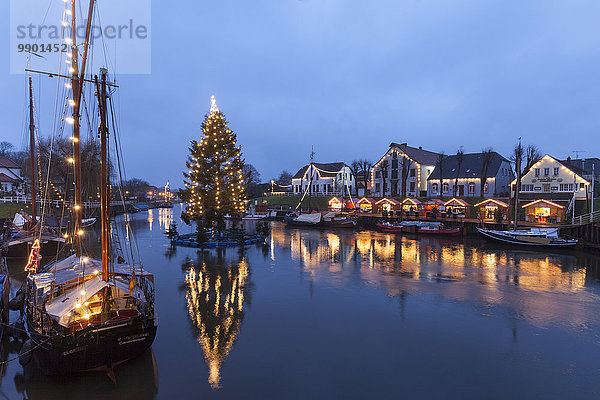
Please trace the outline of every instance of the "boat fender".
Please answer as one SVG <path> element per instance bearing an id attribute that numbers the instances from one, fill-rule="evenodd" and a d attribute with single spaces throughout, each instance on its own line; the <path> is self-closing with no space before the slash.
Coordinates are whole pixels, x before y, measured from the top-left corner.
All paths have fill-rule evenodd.
<path id="1" fill-rule="evenodd" d="M 20 352 L 19 359 L 19 363 L 24 367 L 29 364 L 30 360 L 31 362 L 32 351 L 34 347 L 33 343 L 31 340 L 27 340 L 22 347 Z"/>
<path id="2" fill-rule="evenodd" d="M 15 311 L 17 311 L 22 310 L 25 298 L 25 292 L 21 289 L 20 288 L 14 298 L 10 300 L 8 305 L 10 310 Z"/>

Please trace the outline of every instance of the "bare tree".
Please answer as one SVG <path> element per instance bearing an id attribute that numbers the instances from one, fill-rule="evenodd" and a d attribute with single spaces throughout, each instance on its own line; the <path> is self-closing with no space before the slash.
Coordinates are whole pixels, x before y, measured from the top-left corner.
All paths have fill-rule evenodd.
<path id="1" fill-rule="evenodd" d="M 362 160 L 360 160 L 356 159 L 351 162 L 350 167 L 355 178 L 355 195 L 358 196 L 358 186 L 357 179 L 359 175 L 359 174 L 362 170 Z"/>
<path id="2" fill-rule="evenodd" d="M 493 158 L 494 151 L 492 147 L 482 150 L 482 167 L 480 181 L 481 186 L 480 189 L 480 196 L 484 198 L 484 193 L 485 185 L 487 181 L 487 176 L 490 164 Z"/>
<path id="3" fill-rule="evenodd" d="M 293 176 L 292 175 L 289 171 L 285 170 L 283 170 L 280 174 L 278 178 L 273 181 L 278 185 L 282 187 L 286 187 L 290 185 L 291 185 L 292 180 Z"/>
<path id="4" fill-rule="evenodd" d="M 542 155 L 540 151 L 537 147 L 537 146 L 529 144 L 525 149 L 525 158 L 526 162 L 525 171 L 527 171 L 538 161 L 542 158 Z"/>
<path id="5" fill-rule="evenodd" d="M 453 191 L 455 198 L 457 195 L 458 185 L 458 181 L 460 174 L 461 167 L 464 159 L 464 152 L 461 145 L 461 147 L 457 152 L 456 156 L 457 160 L 457 165 L 458 163 L 456 174 Z"/>
<path id="6" fill-rule="evenodd" d="M 439 178 L 440 185 L 439 187 L 439 191 L 440 199 L 443 199 L 443 163 L 445 156 L 444 152 L 442 152 L 438 154 L 437 161 L 437 166 L 439 170 L 440 177 Z"/>
<path id="7" fill-rule="evenodd" d="M 369 160 L 363 159 L 359 159 L 358 161 L 357 159 L 359 166 L 359 172 L 362 173 L 362 179 L 364 186 L 365 195 L 366 197 L 368 184 L 370 180 L 370 174 L 372 166 L 372 164 Z M 358 195 L 358 181 L 356 182 L 357 192 L 357 197 Z"/>

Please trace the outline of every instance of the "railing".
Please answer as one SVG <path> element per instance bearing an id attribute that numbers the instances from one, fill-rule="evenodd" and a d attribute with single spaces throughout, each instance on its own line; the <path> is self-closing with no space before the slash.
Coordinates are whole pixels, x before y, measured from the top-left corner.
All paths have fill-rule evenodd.
<path id="1" fill-rule="evenodd" d="M 592 213 L 581 215 L 574 218 L 572 222 L 573 225 L 582 225 L 600 221 L 600 210 Z"/>
<path id="2" fill-rule="evenodd" d="M 23 196 L 14 196 L 8 197 L 0 198 L 0 203 L 9 203 L 27 204 L 31 203 L 31 197 Z M 74 202 L 69 201 L 65 202 L 60 200 L 42 200 L 38 199 L 37 203 L 53 206 L 57 208 L 63 206 L 63 204 L 70 207 Z M 82 207 L 85 208 L 99 208 L 101 204 L 99 201 L 86 201 L 88 202 L 83 202 Z M 110 206 L 118 206 L 122 205 L 122 201 L 112 201 Z M 125 204 L 132 204 L 132 201 L 126 201 Z"/>

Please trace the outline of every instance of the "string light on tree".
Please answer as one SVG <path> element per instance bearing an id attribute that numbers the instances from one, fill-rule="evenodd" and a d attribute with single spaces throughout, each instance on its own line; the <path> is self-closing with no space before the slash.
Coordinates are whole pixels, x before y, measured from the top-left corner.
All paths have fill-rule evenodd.
<path id="1" fill-rule="evenodd" d="M 186 164 L 188 172 L 184 173 L 187 192 L 186 200 L 188 204 L 186 214 L 190 219 L 203 222 L 204 226 L 212 226 L 216 223 L 220 228 L 223 224 L 223 219 L 225 215 L 237 216 L 244 212 L 244 206 L 246 198 L 246 183 L 243 171 L 244 162 L 241 153 L 241 149 L 237 144 L 237 138 L 234 132 L 229 128 L 223 114 L 218 108 L 214 96 L 212 96 L 210 111 L 204 118 L 202 126 L 202 138 L 198 141 L 192 141 L 189 156 Z"/>

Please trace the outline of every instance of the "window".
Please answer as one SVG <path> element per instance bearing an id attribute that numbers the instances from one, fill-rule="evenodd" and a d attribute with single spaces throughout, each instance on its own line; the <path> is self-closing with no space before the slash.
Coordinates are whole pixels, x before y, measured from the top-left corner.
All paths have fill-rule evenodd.
<path id="1" fill-rule="evenodd" d="M 549 176 L 550 174 L 550 168 L 544 168 L 544 176 Z"/>
<path id="2" fill-rule="evenodd" d="M 376 183 L 375 186 L 375 192 L 380 192 L 380 183 Z"/>
<path id="3" fill-rule="evenodd" d="M 521 191 L 524 192 L 532 192 L 534 191 L 534 187 L 533 184 L 525 184 L 521 185 Z"/>
<path id="4" fill-rule="evenodd" d="M 484 186 L 484 193 L 488 193 L 488 184 L 487 182 Z"/>
<path id="5" fill-rule="evenodd" d="M 409 176 L 411 177 L 415 177 L 416 175 L 416 170 L 415 168 L 411 168 L 409 172 Z"/>
<path id="6" fill-rule="evenodd" d="M 469 182 L 469 192 L 470 194 L 474 194 L 475 192 L 475 183 L 471 182 L 470 184 Z"/>
<path id="7" fill-rule="evenodd" d="M 540 176 L 540 168 L 536 168 L 535 171 L 535 176 L 538 177 Z"/>
<path id="8" fill-rule="evenodd" d="M 377 178 L 381 178 L 381 170 L 377 170 L 375 173 L 375 177 Z"/>
<path id="9" fill-rule="evenodd" d="M 568 184 L 560 184 L 559 189 L 562 192 L 573 192 L 573 190 L 574 188 L 572 183 Z"/>
<path id="10" fill-rule="evenodd" d="M 559 168 L 557 167 L 555 167 L 553 171 L 554 176 L 558 176 L 559 174 Z"/>
<path id="11" fill-rule="evenodd" d="M 432 190 L 433 192 L 437 192 L 438 190 L 438 185 L 437 183 L 433 183 L 432 186 Z"/>
<path id="12" fill-rule="evenodd" d="M 415 182 L 413 181 L 411 181 L 409 187 L 410 187 L 409 190 L 411 192 L 415 192 Z"/>
<path id="13" fill-rule="evenodd" d="M 542 187 L 543 188 L 543 192 L 548 193 L 551 191 L 551 185 L 549 184 L 543 184 Z"/>
<path id="14" fill-rule="evenodd" d="M 392 169 L 392 174 L 391 179 L 398 179 L 398 169 Z"/>
<path id="15" fill-rule="evenodd" d="M 392 162 L 392 169 L 398 169 L 398 161 L 397 159 L 393 159 Z"/>
<path id="16" fill-rule="evenodd" d="M 333 185 L 331 184 L 328 185 L 329 192 L 332 192 L 333 190 Z"/>
<path id="17" fill-rule="evenodd" d="M 397 159 L 397 155 L 398 156 L 396 152 L 394 152 L 392 153 L 392 157 L 394 160 L 398 160 Z M 397 165 L 397 161 L 396 162 L 396 166 Z"/>
<path id="18" fill-rule="evenodd" d="M 443 192 L 445 193 L 449 192 L 449 185 L 448 183 L 444 183 L 443 186 Z"/>

